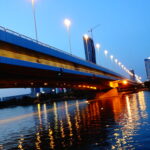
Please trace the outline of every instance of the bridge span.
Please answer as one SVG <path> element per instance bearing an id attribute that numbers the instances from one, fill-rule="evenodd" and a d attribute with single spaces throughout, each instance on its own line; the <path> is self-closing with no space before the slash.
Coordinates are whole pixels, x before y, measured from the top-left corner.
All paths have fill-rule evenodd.
<path id="1" fill-rule="evenodd" d="M 13 31 L 0 27 L 0 73 L 0 88 L 21 87 L 60 87 L 81 88 L 102 89 L 110 87 L 109 81 L 118 81 L 126 79 L 121 75 L 111 70 L 107 69 L 103 67 L 87 61 L 55 48 L 48 45 L 32 39 L 23 35 L 17 33 Z M 134 81 L 128 80 L 131 85 L 136 84 Z"/>

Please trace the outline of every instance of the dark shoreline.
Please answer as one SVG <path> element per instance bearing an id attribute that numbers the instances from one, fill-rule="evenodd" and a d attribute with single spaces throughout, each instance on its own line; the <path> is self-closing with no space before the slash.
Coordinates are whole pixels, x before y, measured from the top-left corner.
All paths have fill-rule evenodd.
<path id="1" fill-rule="evenodd" d="M 9 100 L 5 101 L 0 101 L 0 109 L 3 108 L 14 107 L 18 106 L 22 106 L 35 105 L 39 103 L 43 104 L 44 103 L 51 103 L 61 101 L 83 99 L 91 100 L 96 98 L 97 93 L 104 93 L 107 91 L 91 91 L 77 90 L 73 90 L 73 91 L 65 93 L 57 93 L 59 94 L 53 93 L 46 93 L 42 94 L 42 93 L 37 97 L 28 96 L 24 96 L 21 98 L 13 98 Z M 141 91 L 150 91 L 149 87 L 144 89 L 135 90 L 120 92 L 118 93 L 126 94 L 130 94 L 135 93 Z"/>
<path id="2" fill-rule="evenodd" d="M 96 94 L 96 91 L 72 91 L 72 92 L 53 94 L 48 93 L 44 94 L 41 93 L 38 97 L 24 96 L 23 97 L 18 99 L 19 98 L 13 98 L 9 100 L 5 101 L 0 101 L 0 108 L 14 107 L 17 106 L 24 106 L 33 105 L 39 103 L 51 103 L 59 101 L 69 100 L 84 99 L 91 99 L 95 98 Z"/>

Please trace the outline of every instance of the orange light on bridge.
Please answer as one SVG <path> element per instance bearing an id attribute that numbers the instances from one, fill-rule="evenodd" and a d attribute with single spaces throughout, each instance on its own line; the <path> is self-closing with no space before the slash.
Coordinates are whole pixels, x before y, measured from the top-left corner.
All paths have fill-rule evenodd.
<path id="1" fill-rule="evenodd" d="M 44 85 L 45 86 L 47 86 L 49 84 L 45 82 Z"/>
<path id="2" fill-rule="evenodd" d="M 112 88 L 116 88 L 120 85 L 117 84 L 119 83 L 115 81 L 111 81 L 110 83 L 109 81 L 109 86 Z"/>
<path id="3" fill-rule="evenodd" d="M 127 86 L 128 82 L 127 80 L 123 80 L 122 82 L 125 86 L 126 84 Z"/>
<path id="4" fill-rule="evenodd" d="M 32 82 L 29 84 L 34 85 L 34 83 Z"/>

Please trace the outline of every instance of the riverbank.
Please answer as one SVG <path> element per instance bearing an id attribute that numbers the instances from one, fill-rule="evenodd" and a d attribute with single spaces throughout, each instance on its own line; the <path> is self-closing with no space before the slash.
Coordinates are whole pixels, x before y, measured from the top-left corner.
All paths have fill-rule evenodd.
<path id="1" fill-rule="evenodd" d="M 39 103 L 51 103 L 55 101 L 73 100 L 80 99 L 93 99 L 95 97 L 96 93 L 96 91 L 86 91 L 78 90 L 74 90 L 69 92 L 63 93 L 56 93 L 58 94 L 54 93 L 41 93 L 36 97 L 26 96 L 22 96 L 24 97 L 17 99 L 19 98 L 13 98 L 7 101 L 0 101 L 0 108 L 12 107 L 17 106 L 22 106 L 31 105 Z"/>
<path id="2" fill-rule="evenodd" d="M 19 106 L 33 105 L 39 103 L 51 103 L 60 101 L 75 100 L 85 99 L 89 100 L 94 99 L 97 97 L 97 93 L 101 93 L 102 94 L 108 91 L 92 91 L 76 90 L 72 90 L 72 91 L 64 93 L 43 93 L 45 94 L 41 93 L 36 97 L 33 97 L 29 95 L 24 96 L 21 98 L 17 98 L 13 97 L 13 98 L 6 101 L 0 101 L 0 108 L 12 107 Z M 121 93 L 122 95 L 136 93 L 142 90 L 143 91 L 149 91 L 150 89 L 146 88 L 147 89 L 142 89 L 131 91 L 118 92 Z"/>

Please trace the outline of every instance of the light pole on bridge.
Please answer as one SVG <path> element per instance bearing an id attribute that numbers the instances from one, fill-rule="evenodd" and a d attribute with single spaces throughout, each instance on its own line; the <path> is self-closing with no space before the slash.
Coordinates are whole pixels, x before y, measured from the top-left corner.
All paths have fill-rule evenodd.
<path id="1" fill-rule="evenodd" d="M 70 54 L 72 54 L 71 41 L 71 36 L 70 31 L 71 21 L 69 19 L 65 19 L 64 22 L 64 23 L 67 28 L 68 35 L 69 45 Z"/>
<path id="2" fill-rule="evenodd" d="M 100 63 L 100 50 L 101 46 L 98 42 L 95 46 L 97 50 L 97 58 L 99 61 L 97 63 L 101 64 Z"/>
<path id="3" fill-rule="evenodd" d="M 38 37 L 37 28 L 36 18 L 35 11 L 35 0 L 32 0 L 32 5 L 33 17 L 34 21 L 35 33 L 36 41 L 38 41 Z"/>

